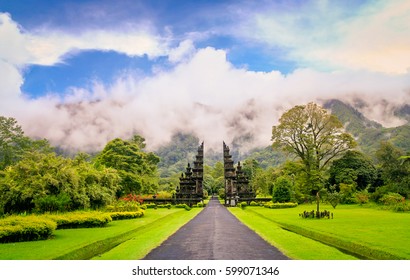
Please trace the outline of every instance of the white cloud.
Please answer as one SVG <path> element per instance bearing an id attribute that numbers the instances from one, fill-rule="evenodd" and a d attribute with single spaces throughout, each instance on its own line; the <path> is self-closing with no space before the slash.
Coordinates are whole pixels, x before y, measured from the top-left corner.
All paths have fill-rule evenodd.
<path id="1" fill-rule="evenodd" d="M 64 56 L 68 53 L 75 51 L 91 50 L 114 51 L 125 54 L 129 56 L 141 56 L 156 57 L 161 55 L 165 55 L 168 51 L 167 40 L 138 28 L 133 29 L 129 28 L 123 31 L 97 30 L 85 30 L 81 33 L 77 34 L 66 33 L 59 31 L 45 29 L 30 33 L 25 32 L 11 19 L 10 14 L 0 13 L 0 36 L 1 40 L 0 47 L 0 58 L 13 65 L 21 67 L 28 64 L 49 65 L 53 65 L 62 62 Z"/>
<path id="2" fill-rule="evenodd" d="M 193 40 L 185 40 L 180 43 L 178 47 L 173 49 L 169 51 L 168 58 L 170 62 L 174 63 L 178 63 L 185 60 L 189 59 L 195 52 L 195 47 L 192 41 Z"/>
<path id="3" fill-rule="evenodd" d="M 272 9 L 256 13 L 242 24 L 239 35 L 268 44 L 269 46 L 286 48 L 287 58 L 306 65 L 319 68 L 368 70 L 389 73 L 408 73 L 410 65 L 410 7 L 410 2 L 405 0 L 399 1 L 384 1 L 370 2 L 367 6 L 351 11 L 341 5 L 317 2 L 306 4 L 290 12 Z"/>
<path id="4" fill-rule="evenodd" d="M 19 95 L 20 93 L 20 87 L 23 83 L 23 80 L 21 75 L 18 69 L 13 65 L 4 61 L 0 60 L 0 75 L 1 79 L 0 88 L 0 98 L 11 98 Z"/>
<path id="5" fill-rule="evenodd" d="M 210 48 L 196 49 L 191 41 L 183 41 L 176 49 L 169 50 L 165 42 L 148 33 L 135 31 L 130 33 L 97 30 L 84 32 L 76 36 L 60 33 L 26 33 L 5 14 L 0 14 L 0 37 L 9 39 L 14 51 L 0 42 L 0 75 L 7 78 L 1 80 L 0 95 L 0 114 L 16 117 L 28 135 L 48 139 L 54 144 L 67 149 L 88 151 L 101 149 L 106 142 L 116 137 L 126 138 L 137 132 L 147 138 L 148 145 L 152 148 L 169 141 L 172 134 L 180 130 L 196 133 L 208 146 L 219 150 L 222 140 L 229 142 L 245 134 L 253 136 L 253 146 L 269 145 L 271 135 L 271 126 L 277 123 L 278 119 L 283 112 L 295 105 L 332 98 L 353 102 L 358 96 L 367 102 L 363 109 L 373 119 L 389 124 L 399 124 L 391 114 L 391 106 L 409 104 L 410 73 L 391 75 L 362 70 L 351 72 L 332 72 L 324 73 L 309 69 L 299 69 L 288 75 L 275 71 L 269 72 L 257 72 L 235 67 L 227 61 L 226 51 Z M 172 70 L 160 70 L 150 77 L 141 78 L 132 73 L 126 73 L 110 85 L 95 84 L 91 89 L 73 88 L 69 89 L 63 101 L 53 96 L 40 97 L 34 100 L 23 97 L 19 89 L 23 81 L 21 69 L 27 64 L 33 63 L 51 65 L 60 61 L 64 55 L 76 49 L 81 50 L 89 49 L 110 50 L 124 53 L 130 56 L 146 54 L 150 56 L 166 55 L 175 66 Z M 281 37 L 279 43 L 294 46 L 293 55 L 298 54 L 297 45 L 305 43 L 307 58 L 314 57 L 315 39 L 303 34 L 298 38 L 289 35 L 300 27 L 295 27 Z M 281 24 L 295 20 L 291 18 L 279 18 L 276 32 L 286 33 Z M 319 59 L 327 57 L 323 53 L 327 48 L 317 49 Z M 318 37 L 321 42 L 329 36 L 325 27 L 322 35 Z"/>
<path id="6" fill-rule="evenodd" d="M 254 72 L 233 67 L 227 60 L 225 51 L 208 48 L 197 50 L 190 60 L 181 63 L 172 70 L 160 72 L 153 76 L 145 79 L 128 74 L 120 78 L 112 86 L 106 86 L 96 83 L 91 90 L 72 88 L 72 97 L 65 97 L 65 103 L 51 97 L 43 97 L 36 100 L 27 100 L 21 99 L 15 108 L 26 108 L 17 110 L 11 108 L 10 112 L 21 122 L 25 131 L 30 135 L 50 139 L 52 143 L 68 149 L 91 150 L 101 149 L 106 142 L 116 137 L 127 138 L 136 133 L 143 134 L 150 148 L 154 148 L 169 141 L 172 134 L 178 131 L 193 132 L 209 146 L 219 151 L 222 140 L 230 143 L 234 138 L 247 134 L 252 135 L 253 141 L 250 146 L 269 146 L 272 126 L 276 124 L 281 114 L 295 105 L 332 98 L 338 98 L 353 103 L 358 96 L 368 103 L 364 108 L 375 120 L 397 121 L 385 118 L 386 112 L 381 109 L 384 101 L 388 100 L 389 106 L 405 104 L 409 104 L 410 79 L 408 74 L 395 76 L 358 71 L 353 73 L 323 73 L 307 69 L 302 69 L 286 76 L 278 72 Z"/>
<path id="7" fill-rule="evenodd" d="M 56 33 L 30 35 L 27 49 L 32 56 L 32 59 L 26 63 L 45 65 L 53 65 L 61 61 L 63 56 L 73 51 L 91 50 L 114 51 L 125 54 L 129 56 L 139 56 L 148 55 L 148 57 L 155 57 L 166 54 L 167 50 L 166 42 L 162 42 L 161 39 L 149 34 L 137 31 L 129 33 L 113 32 L 107 31 L 95 30 L 93 31 L 87 31 L 81 34 L 75 35 Z"/>

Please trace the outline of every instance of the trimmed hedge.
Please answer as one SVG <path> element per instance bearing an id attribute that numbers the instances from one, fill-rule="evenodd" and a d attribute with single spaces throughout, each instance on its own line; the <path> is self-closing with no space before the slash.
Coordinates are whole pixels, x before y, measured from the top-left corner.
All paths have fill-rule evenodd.
<path id="1" fill-rule="evenodd" d="M 57 229 L 81 228 L 85 228 L 100 227 L 106 226 L 112 219 L 109 213 L 95 212 L 74 212 L 70 213 L 60 214 L 55 215 L 51 214 L 43 216 L 57 223 Z"/>
<path id="2" fill-rule="evenodd" d="M 206 203 L 202 202 L 198 202 L 197 204 L 193 204 L 192 207 L 195 208 L 201 208 L 206 207 Z"/>
<path id="3" fill-rule="evenodd" d="M 299 204 L 290 202 L 282 203 L 277 203 L 269 202 L 265 204 L 264 205 L 265 208 L 275 209 L 292 208 L 299 206 L 297 205 Z"/>
<path id="4" fill-rule="evenodd" d="M 250 206 L 259 206 L 259 204 L 257 202 L 253 201 L 251 201 L 250 204 Z"/>
<path id="5" fill-rule="evenodd" d="M 46 239 L 50 237 L 57 226 L 56 222 L 55 222 L 43 217 L 33 216 L 22 217 L 20 216 L 11 216 L 0 220 L 0 243 L 27 241 L 42 240 Z"/>
<path id="6" fill-rule="evenodd" d="M 186 204 L 178 204 L 174 207 L 179 208 L 183 208 L 188 211 L 192 210 L 191 209 L 191 207 L 190 207 Z"/>
<path id="7" fill-rule="evenodd" d="M 144 211 L 142 210 L 134 212 L 115 212 L 109 213 L 112 219 L 113 220 L 117 220 L 132 219 L 139 218 L 144 216 Z"/>
<path id="8" fill-rule="evenodd" d="M 145 204 L 143 205 L 147 208 L 145 209 L 156 209 L 157 207 L 157 205 L 153 203 L 148 203 L 150 204 Z"/>
<path id="9" fill-rule="evenodd" d="M 111 205 L 109 205 L 105 207 L 105 210 L 109 212 L 131 212 L 138 211 L 142 208 L 140 203 L 139 202 L 131 201 L 119 201 Z"/>
<path id="10" fill-rule="evenodd" d="M 241 202 L 237 204 L 237 207 L 241 207 L 239 208 L 244 209 L 248 206 L 247 202 Z"/>
<path id="11" fill-rule="evenodd" d="M 158 203 L 157 208 L 164 208 L 171 209 L 172 205 L 168 203 L 169 204 L 159 204 Z"/>

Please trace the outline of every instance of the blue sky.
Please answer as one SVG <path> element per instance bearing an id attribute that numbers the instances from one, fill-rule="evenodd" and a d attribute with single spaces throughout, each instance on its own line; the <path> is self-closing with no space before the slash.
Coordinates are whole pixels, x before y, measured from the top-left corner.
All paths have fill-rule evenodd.
<path id="1" fill-rule="evenodd" d="M 134 25 L 150 29 L 157 36 L 169 37 L 168 33 L 172 32 L 172 36 L 169 40 L 170 46 L 176 46 L 180 41 L 191 37 L 190 33 L 197 33 L 199 37 L 194 43 L 198 48 L 211 46 L 218 49 L 228 50 L 227 58 L 233 65 L 255 71 L 268 71 L 277 70 L 286 74 L 297 68 L 298 62 L 285 57 L 286 49 L 279 46 L 266 47 L 263 43 L 249 41 L 223 30 L 224 25 L 231 26 L 243 12 L 237 9 L 252 8 L 251 0 L 240 5 L 238 1 L 158 1 L 6 1 L 0 5 L 2 12 L 8 12 L 26 33 L 44 29 L 50 29 L 73 34 L 81 32 L 86 28 L 108 29 Z M 87 86 L 90 80 L 98 80 L 109 83 L 122 71 L 130 69 L 141 71 L 148 75 L 152 75 L 152 67 L 161 63 L 166 67 L 166 60 L 159 57 L 149 59 L 144 55 L 134 57 L 113 51 L 84 50 L 69 52 L 62 57 L 62 61 L 51 65 L 26 65 L 24 73 L 24 83 L 21 89 L 28 95 L 34 97 L 50 92 L 61 93 L 69 86 Z M 292 3 L 287 1 L 276 1 L 275 10 L 289 10 L 297 8 L 304 1 L 296 1 Z"/>
<path id="2" fill-rule="evenodd" d="M 290 13 L 307 9 L 310 4 L 305 1 L 283 1 L 259 2 L 256 6 L 254 1 L 144 1 L 2 1 L 0 7 L 2 12 L 9 13 L 14 21 L 19 24 L 24 32 L 38 32 L 38 30 L 56 30 L 74 35 L 88 29 L 120 29 L 124 27 L 148 29 L 156 36 L 165 37 L 171 47 L 177 45 L 181 40 L 197 37 L 193 43 L 199 48 L 211 46 L 217 49 L 228 50 L 227 60 L 237 67 L 245 67 L 250 70 L 270 72 L 275 69 L 286 75 L 301 66 L 306 66 L 303 62 L 287 57 L 287 46 L 271 45 L 247 38 L 241 38 L 241 35 L 231 31 L 236 22 L 253 13 L 257 13 L 267 7 L 274 13 Z M 78 51 L 74 50 L 62 55 L 61 61 L 48 65 L 25 65 L 24 82 L 22 89 L 27 95 L 34 97 L 50 92 L 63 92 L 69 86 L 87 86 L 90 80 L 98 80 L 110 83 L 121 71 L 131 69 L 138 70 L 150 75 L 153 66 L 167 61 L 158 57 L 150 59 L 143 55 L 134 57 L 113 51 L 88 50 Z M 347 17 L 352 16 L 365 4 L 360 1 L 346 1 L 339 16 Z M 316 19 L 300 18 L 300 24 L 306 25 L 306 30 L 312 24 L 317 24 Z"/>
<path id="3" fill-rule="evenodd" d="M 0 0 L 0 72 L 2 78 L 0 114 L 16 117 L 30 136 L 48 138 L 53 143 L 71 149 L 93 150 L 99 148 L 112 137 L 127 137 L 134 133 L 143 134 L 154 147 L 166 141 L 175 131 L 187 130 L 216 145 L 223 139 L 229 142 L 245 133 L 255 134 L 252 146 L 269 144 L 270 129 L 283 111 L 301 102 L 319 101 L 331 98 L 340 98 L 352 104 L 359 98 L 373 101 L 362 108 L 368 117 L 391 126 L 402 124 L 391 113 L 393 107 L 409 102 L 410 32 L 410 4 L 406 1 L 211 1 L 130 1 L 44 1 L 12 1 Z M 251 120 L 237 115 L 255 112 L 255 117 Z M 208 136 L 211 126 L 215 131 Z"/>

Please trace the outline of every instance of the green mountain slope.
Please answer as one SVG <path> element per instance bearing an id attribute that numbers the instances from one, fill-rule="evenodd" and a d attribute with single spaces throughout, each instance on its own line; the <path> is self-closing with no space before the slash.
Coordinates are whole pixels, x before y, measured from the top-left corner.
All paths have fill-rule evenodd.
<path id="1" fill-rule="evenodd" d="M 185 169 L 188 162 L 193 162 L 196 153 L 199 145 L 199 138 L 191 134 L 187 133 L 178 132 L 172 136 L 171 140 L 168 144 L 161 147 L 154 153 L 160 157 L 160 162 L 158 166 L 161 177 L 167 177 L 175 173 L 182 173 Z"/>
<path id="2" fill-rule="evenodd" d="M 367 118 L 358 110 L 352 106 L 339 100 L 332 99 L 323 103 L 323 106 L 337 116 L 345 126 L 347 132 L 351 133 L 358 142 L 360 150 L 374 158 L 375 152 L 379 147 L 381 141 L 390 141 L 396 146 L 406 152 L 410 151 L 410 123 L 398 127 L 390 128 L 385 128 L 380 124 Z M 200 141 L 197 136 L 187 133 L 176 133 L 168 144 L 160 148 L 155 152 L 161 159 L 159 166 L 161 177 L 167 177 L 175 173 L 180 173 L 184 171 L 187 163 L 193 161 L 196 152 Z M 268 142 L 265 147 L 255 148 L 247 152 L 240 151 L 241 145 L 234 143 L 231 149 L 235 162 L 244 160 L 248 158 L 255 159 L 259 163 L 262 168 L 279 165 L 291 158 L 280 151 L 273 150 Z M 205 158 L 205 164 L 212 166 L 218 161 L 222 161 L 222 155 L 221 151 L 215 151 L 206 149 Z M 403 105 L 395 110 L 395 115 L 403 119 L 410 119 L 410 105 Z"/>
<path id="3" fill-rule="evenodd" d="M 338 117 L 341 122 L 345 125 L 346 131 L 355 136 L 361 150 L 372 157 L 379 146 L 381 141 L 391 141 L 396 146 L 405 151 L 410 151 L 410 124 L 408 123 L 399 127 L 387 128 L 376 122 L 369 120 L 361 113 L 353 107 L 339 100 L 330 100 L 324 103 L 324 107 L 329 110 Z M 395 111 L 396 116 L 406 119 L 410 116 L 409 114 L 410 108 L 407 104 Z"/>

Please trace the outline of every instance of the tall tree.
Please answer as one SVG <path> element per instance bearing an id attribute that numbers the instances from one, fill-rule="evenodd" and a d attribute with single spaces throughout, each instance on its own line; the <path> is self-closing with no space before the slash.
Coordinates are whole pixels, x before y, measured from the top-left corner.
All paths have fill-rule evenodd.
<path id="1" fill-rule="evenodd" d="M 330 176 L 329 181 L 330 185 L 337 185 L 336 190 L 340 183 L 351 184 L 352 182 L 357 190 L 363 190 L 369 188 L 369 192 L 374 192 L 373 184 L 377 178 L 377 170 L 370 159 L 368 158 L 362 153 L 358 151 L 348 151 L 340 158 L 332 162 L 331 166 L 329 170 Z"/>
<path id="2" fill-rule="evenodd" d="M 376 153 L 377 159 L 382 172 L 382 178 L 388 190 L 392 192 L 397 192 L 406 197 L 410 197 L 410 165 L 408 159 L 408 155 L 405 155 L 404 152 L 389 142 L 381 142 L 380 146 Z"/>
<path id="3" fill-rule="evenodd" d="M 315 103 L 308 103 L 310 104 L 296 106 L 284 113 L 281 117 L 277 126 L 273 126 L 272 135 L 273 147 L 278 148 L 295 155 L 300 158 L 303 164 L 308 184 L 312 192 L 316 194 L 317 200 L 317 209 L 319 212 L 319 192 L 322 187 L 322 173 L 331 161 L 357 145 L 350 134 L 344 132 L 342 123 L 333 115 Z"/>
<path id="4" fill-rule="evenodd" d="M 156 192 L 158 185 L 157 165 L 159 162 L 159 158 L 153 153 L 147 153 L 141 150 L 141 146 L 145 145 L 139 137 L 135 137 L 130 141 L 123 140 L 118 138 L 108 142 L 104 149 L 97 157 L 97 163 L 116 169 L 120 173 L 122 190 L 117 194 L 120 195 L 134 193 L 147 193 Z M 138 138 L 138 142 L 134 140 Z"/>
<path id="5" fill-rule="evenodd" d="M 52 151 L 52 149 L 49 144 L 47 140 L 33 140 L 28 137 L 24 135 L 24 131 L 14 118 L 8 118 L 0 115 L 0 170 L 4 170 L 8 166 L 13 164 L 20 160 L 23 156 L 25 152 L 32 151 L 36 151 L 48 153 Z"/>
<path id="6" fill-rule="evenodd" d="M 22 128 L 18 125 L 16 120 L 13 118 L 7 118 L 0 115 L 0 169 L 3 169 L 8 166 L 15 162 L 22 156 L 24 148 L 27 146 L 28 139 L 24 135 Z"/>

